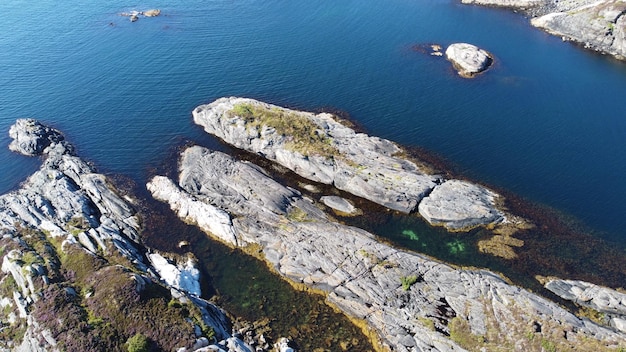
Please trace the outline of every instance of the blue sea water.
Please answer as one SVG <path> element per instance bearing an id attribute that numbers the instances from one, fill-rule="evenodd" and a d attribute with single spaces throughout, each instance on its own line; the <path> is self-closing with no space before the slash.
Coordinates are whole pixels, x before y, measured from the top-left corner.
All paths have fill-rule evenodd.
<path id="1" fill-rule="evenodd" d="M 0 1 L 0 193 L 15 189 L 40 163 L 8 152 L 8 127 L 19 117 L 34 117 L 61 129 L 82 155 L 93 161 L 103 171 L 127 175 L 143 184 L 151 168 L 160 164 L 175 145 L 186 139 L 219 148 L 219 144 L 191 122 L 191 109 L 221 96 L 238 95 L 309 110 L 329 106 L 347 112 L 370 133 L 410 146 L 422 147 L 447 159 L 468 176 L 562 211 L 613 240 L 626 244 L 626 182 L 626 63 L 588 52 L 531 27 L 523 16 L 504 10 L 462 5 L 453 0 L 324 0 L 314 1 L 274 0 L 154 1 L 143 4 L 119 2 L 40 1 Z M 428 43 L 448 44 L 461 41 L 473 43 L 495 54 L 495 67 L 475 80 L 464 80 L 455 74 L 447 61 L 412 50 L 413 45 Z M 131 22 L 119 12 L 160 8 L 163 15 Z"/>

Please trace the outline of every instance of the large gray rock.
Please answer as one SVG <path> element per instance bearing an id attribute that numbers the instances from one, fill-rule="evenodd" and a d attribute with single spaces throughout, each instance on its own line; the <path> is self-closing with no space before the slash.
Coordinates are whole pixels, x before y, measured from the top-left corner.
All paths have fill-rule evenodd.
<path id="1" fill-rule="evenodd" d="M 450 230 L 457 231 L 473 228 L 480 224 L 495 223 L 504 220 L 504 214 L 493 207 L 497 195 L 484 187 L 464 181 L 456 180 L 449 180 L 438 186 L 420 203 L 418 209 L 420 214 L 430 223 L 436 225 L 442 225 Z"/>
<path id="2" fill-rule="evenodd" d="M 358 133 L 336 121 L 331 114 L 316 114 L 291 110 L 250 99 L 232 97 L 219 99 L 210 104 L 197 107 L 193 112 L 194 120 L 208 132 L 217 136 L 235 147 L 255 153 L 284 166 L 301 176 L 313 181 L 333 185 L 337 188 L 394 210 L 409 213 L 416 209 L 420 201 L 442 181 L 442 176 L 427 173 L 424 167 L 402 156 L 402 150 L 391 141 Z M 484 207 L 491 207 L 494 214 L 498 212 L 494 203 L 481 201 L 478 207 L 465 207 L 466 224 L 485 225 L 500 218 L 484 217 Z M 281 124 L 302 126 L 298 132 L 296 128 L 280 128 Z M 273 114 L 274 122 L 260 116 L 267 112 Z M 258 109 L 255 115 L 245 111 Z M 459 218 L 458 212 L 448 216 Z M 483 223 L 477 222 L 476 219 L 484 219 Z"/>
<path id="3" fill-rule="evenodd" d="M 533 341 L 527 337 L 530 330 L 539 341 L 544 339 L 564 349 L 576 350 L 578 340 L 594 343 L 599 350 L 626 343 L 625 335 L 576 317 L 556 304 L 525 290 L 507 283 L 497 275 L 488 271 L 458 269 L 419 254 L 404 251 L 379 242 L 368 232 L 331 221 L 311 200 L 269 178 L 263 170 L 248 163 L 236 161 L 232 157 L 200 147 L 190 147 L 183 152 L 180 163 L 181 172 L 178 184 L 163 176 L 155 176 L 147 187 L 160 200 L 168 203 L 179 214 L 179 207 L 188 202 L 202 202 L 206 208 L 186 207 L 185 220 L 204 218 L 206 209 L 220 209 L 230 214 L 232 226 L 200 227 L 212 236 L 232 246 L 259 246 L 266 262 L 285 278 L 325 292 L 329 301 L 351 317 L 365 321 L 385 347 L 395 351 L 464 351 L 448 334 L 465 336 L 487 350 L 532 350 Z M 542 326 L 542 332 L 533 332 L 533 322 Z"/>
<path id="4" fill-rule="evenodd" d="M 485 71 L 490 67 L 493 61 L 493 57 L 490 53 L 471 44 L 465 43 L 455 43 L 450 45 L 449 45 L 445 52 L 447 59 L 450 61 L 461 76 L 467 78 L 471 78 Z"/>

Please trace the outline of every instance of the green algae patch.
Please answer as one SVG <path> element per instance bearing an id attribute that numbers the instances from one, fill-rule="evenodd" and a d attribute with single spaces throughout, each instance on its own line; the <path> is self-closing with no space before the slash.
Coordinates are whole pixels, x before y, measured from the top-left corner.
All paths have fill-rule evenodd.
<path id="1" fill-rule="evenodd" d="M 465 252 L 466 250 L 466 244 L 459 240 L 454 240 L 454 241 L 446 243 L 446 245 L 450 253 L 450 254 L 455 255 L 461 254 Z"/>
<path id="2" fill-rule="evenodd" d="M 268 108 L 246 103 L 241 103 L 235 105 L 230 112 L 233 115 L 243 118 L 249 128 L 254 128 L 259 134 L 266 128 L 271 128 L 275 130 L 277 134 L 287 137 L 286 148 L 292 151 L 297 152 L 305 156 L 320 156 L 328 159 L 332 159 L 341 153 L 333 146 L 331 138 L 316 124 L 307 117 L 302 114 L 286 110 L 276 107 L 272 108 Z"/>
<path id="3" fill-rule="evenodd" d="M 416 241 L 420 240 L 419 239 L 418 235 L 412 230 L 407 229 L 402 231 L 402 235 L 406 236 L 407 237 L 411 240 Z"/>

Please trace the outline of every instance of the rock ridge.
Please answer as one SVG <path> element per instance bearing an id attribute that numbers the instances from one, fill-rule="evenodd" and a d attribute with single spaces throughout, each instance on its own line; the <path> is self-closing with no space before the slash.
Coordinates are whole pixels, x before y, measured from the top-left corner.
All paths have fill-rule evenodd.
<path id="1" fill-rule="evenodd" d="M 574 348 L 580 351 L 613 348 L 626 345 L 626 335 L 574 316 L 556 304 L 523 289 L 509 284 L 496 274 L 485 270 L 455 268 L 422 255 L 397 249 L 376 240 L 375 236 L 363 230 L 333 222 L 318 207 L 314 200 L 303 197 L 298 191 L 285 187 L 273 180 L 259 167 L 236 160 L 225 154 L 194 145 L 182 152 L 178 183 L 163 176 L 155 176 L 146 186 L 156 199 L 166 202 L 180 216 L 182 208 L 188 209 L 181 218 L 197 224 L 210 223 L 207 214 L 218 214 L 217 221 L 223 225 L 223 215 L 228 214 L 230 223 L 219 227 L 199 226 L 208 234 L 232 246 L 258 248 L 264 260 L 282 276 L 296 283 L 326 292 L 327 300 L 354 319 L 363 320 L 380 340 L 382 348 L 397 351 L 420 351 L 509 350 L 541 351 L 548 346 L 557 350 Z M 209 213 L 200 211 L 201 207 L 192 204 L 198 202 L 215 210 Z"/>
<path id="2" fill-rule="evenodd" d="M 210 104 L 200 106 L 193 110 L 193 120 L 211 134 L 236 147 L 262 156 L 277 163 L 310 180 L 326 184 L 394 210 L 406 213 L 417 211 L 431 224 L 444 226 L 452 231 L 464 231 L 480 225 L 497 224 L 506 220 L 505 213 L 496 207 L 496 200 L 500 196 L 482 186 L 461 180 L 447 180 L 439 175 L 429 174 L 426 168 L 402 156 L 402 150 L 391 141 L 356 132 L 336 121 L 332 115 L 325 113 L 317 114 L 292 110 L 246 98 L 231 97 L 218 99 Z M 428 198 L 433 192 L 438 195 L 436 201 Z"/>

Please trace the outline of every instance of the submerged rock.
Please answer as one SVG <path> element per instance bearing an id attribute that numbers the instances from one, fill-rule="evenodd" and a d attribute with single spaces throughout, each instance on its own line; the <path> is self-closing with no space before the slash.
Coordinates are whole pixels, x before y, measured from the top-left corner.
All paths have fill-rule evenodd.
<path id="1" fill-rule="evenodd" d="M 291 110 L 250 99 L 232 97 L 219 99 L 210 104 L 197 107 L 193 112 L 194 121 L 206 130 L 234 146 L 260 155 L 279 164 L 312 181 L 333 185 L 339 189 L 397 211 L 408 213 L 415 211 L 418 205 L 444 179 L 440 176 L 428 173 L 426 167 L 402 156 L 402 150 L 391 141 L 356 132 L 336 121 L 332 115 L 324 113 L 318 114 Z M 442 214 L 441 218 L 454 218 L 457 223 L 464 222 L 468 227 L 483 225 L 502 220 L 494 201 L 497 195 L 491 192 L 491 196 L 478 199 L 467 199 L 463 214 L 468 217 L 464 220 L 457 208 L 453 214 Z M 462 193 L 452 195 L 448 192 L 447 196 L 460 198 L 466 195 Z M 474 189 L 481 192 L 490 192 L 475 184 Z M 434 219 L 438 224 L 449 225 L 429 216 L 428 220 Z M 451 225 L 451 229 L 459 230 L 459 226 Z M 485 212 L 491 212 L 495 216 L 486 216 Z"/>
<path id="2" fill-rule="evenodd" d="M 427 351 L 464 351 L 460 343 L 471 341 L 475 350 L 533 350 L 537 341 L 549 341 L 558 349 L 575 349 L 581 346 L 577 341 L 584 341 L 597 350 L 626 346 L 626 335 L 578 318 L 554 303 L 523 289 L 509 284 L 497 275 L 488 271 L 459 269 L 421 255 L 397 249 L 376 240 L 375 236 L 363 230 L 333 222 L 314 204 L 299 193 L 269 178 L 264 170 L 221 153 L 196 146 L 182 152 L 178 185 L 164 176 L 156 176 L 147 184 L 150 191 L 158 190 L 154 197 L 169 204 L 180 216 L 179 205 L 192 201 L 204 203 L 205 207 L 188 207 L 185 220 L 202 219 L 206 208 L 221 209 L 229 214 L 232 224 L 217 227 L 201 226 L 209 235 L 233 246 L 245 247 L 251 245 L 261 251 L 263 259 L 282 276 L 296 283 L 325 292 L 329 301 L 351 317 L 364 321 L 384 348 L 400 351 L 416 350 Z M 540 332 L 533 332 L 536 340 L 528 339 L 530 321 L 543 326 Z"/>
<path id="3" fill-rule="evenodd" d="M 493 64 L 493 58 L 490 53 L 471 44 L 463 43 L 456 43 L 449 45 L 445 52 L 447 59 L 450 61 L 461 76 L 467 78 L 471 78 L 487 70 Z"/>

